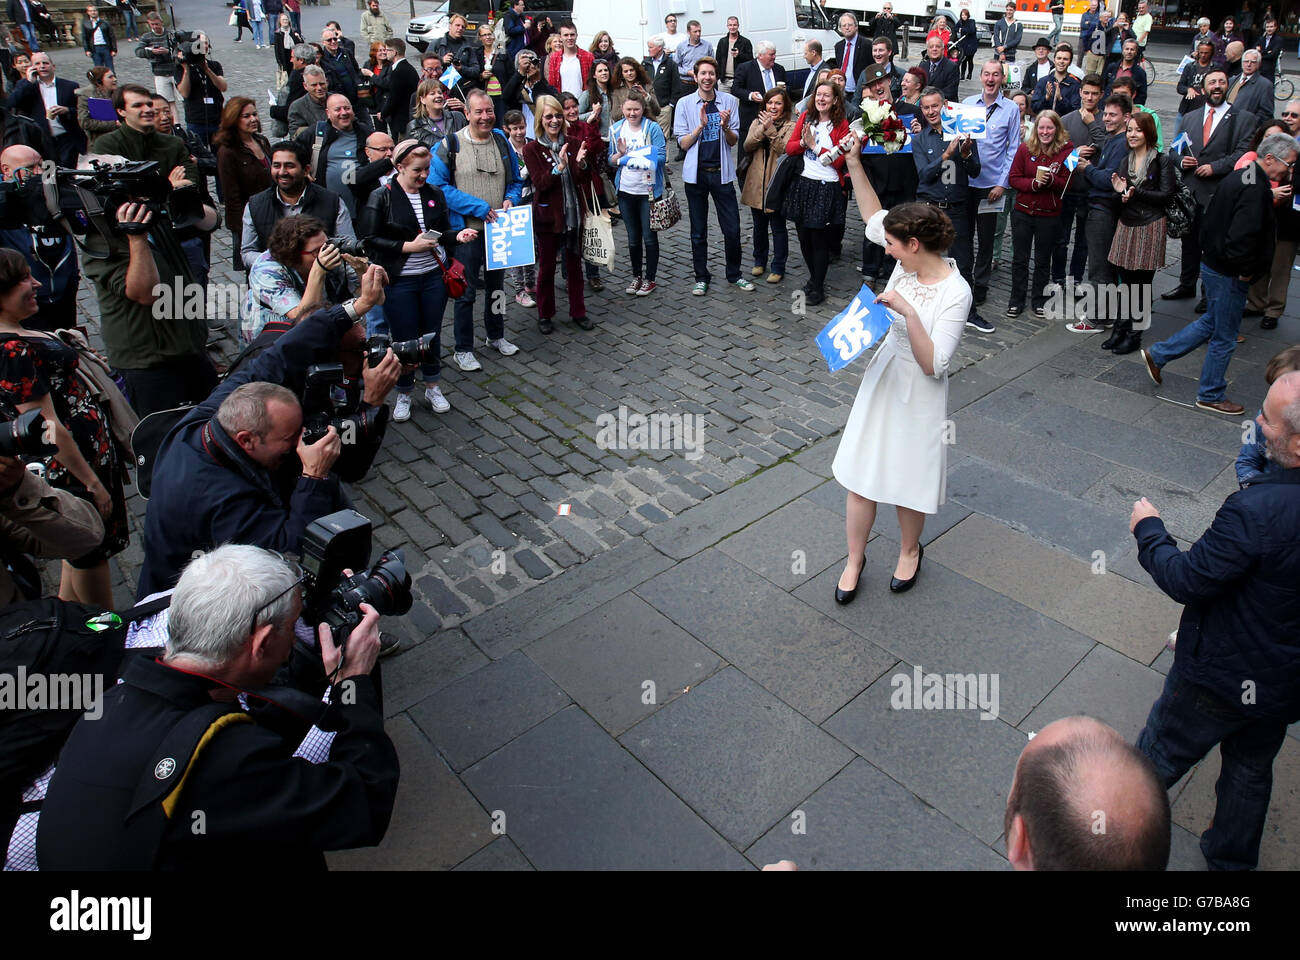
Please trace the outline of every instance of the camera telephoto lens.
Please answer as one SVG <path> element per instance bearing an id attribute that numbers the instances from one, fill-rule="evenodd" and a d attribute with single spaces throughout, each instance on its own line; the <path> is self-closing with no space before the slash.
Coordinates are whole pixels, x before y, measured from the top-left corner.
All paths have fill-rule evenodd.
<path id="1" fill-rule="evenodd" d="M 57 452 L 57 445 L 46 442 L 46 428 L 42 412 L 38 409 L 28 410 L 12 421 L 0 422 L 0 455 L 12 457 L 29 456 L 41 456 Z"/>

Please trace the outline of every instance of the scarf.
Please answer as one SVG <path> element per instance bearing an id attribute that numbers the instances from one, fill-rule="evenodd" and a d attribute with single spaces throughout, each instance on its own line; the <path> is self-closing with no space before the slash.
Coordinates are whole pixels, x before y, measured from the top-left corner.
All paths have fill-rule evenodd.
<path id="1" fill-rule="evenodd" d="M 564 202 L 564 211 L 566 242 L 571 244 L 579 234 L 581 223 L 580 207 L 576 189 L 570 170 L 566 164 L 560 175 Z M 554 164 L 558 165 L 563 158 L 565 147 L 565 140 L 555 141 L 543 141 L 551 152 Z"/>

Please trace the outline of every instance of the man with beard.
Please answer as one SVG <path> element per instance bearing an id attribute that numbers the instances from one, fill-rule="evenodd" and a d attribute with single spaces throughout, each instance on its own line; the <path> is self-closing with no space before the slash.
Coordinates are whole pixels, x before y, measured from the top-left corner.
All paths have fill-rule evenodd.
<path id="1" fill-rule="evenodd" d="M 355 238 L 353 221 L 341 198 L 335 193 L 307 180 L 310 153 L 306 147 L 295 141 L 283 141 L 273 146 L 271 152 L 271 173 L 274 183 L 270 188 L 253 196 L 245 207 L 242 229 L 241 259 L 245 267 L 250 269 L 259 255 L 267 249 L 271 232 L 276 224 L 285 217 L 298 215 L 313 217 L 325 224 L 331 237 Z"/>

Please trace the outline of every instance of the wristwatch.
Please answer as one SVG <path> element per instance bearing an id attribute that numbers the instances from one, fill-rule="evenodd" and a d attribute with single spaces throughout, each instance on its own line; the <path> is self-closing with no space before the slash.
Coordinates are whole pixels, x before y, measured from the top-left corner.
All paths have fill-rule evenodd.
<path id="1" fill-rule="evenodd" d="M 354 323 L 361 321 L 362 316 L 355 307 L 356 297 L 343 303 L 342 306 L 345 312 Z"/>

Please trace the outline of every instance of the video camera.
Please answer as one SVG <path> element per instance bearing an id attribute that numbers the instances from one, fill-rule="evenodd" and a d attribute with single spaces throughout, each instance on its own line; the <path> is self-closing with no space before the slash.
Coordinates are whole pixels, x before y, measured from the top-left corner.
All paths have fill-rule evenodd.
<path id="1" fill-rule="evenodd" d="M 16 458 L 23 457 L 42 457 L 46 455 L 57 453 L 57 445 L 47 438 L 46 426 L 43 414 L 39 409 L 32 409 L 20 415 L 12 421 L 0 421 L 0 455 Z"/>
<path id="2" fill-rule="evenodd" d="M 374 565 L 367 568 L 371 546 L 372 521 L 353 510 L 345 509 L 318 519 L 308 526 L 302 538 L 301 560 L 305 578 L 302 617 L 310 625 L 325 623 L 330 627 L 335 644 L 342 650 L 350 633 L 362 620 L 360 605 L 367 602 L 382 616 L 405 615 L 412 606 L 411 582 L 402 550 L 397 548 L 385 552 Z M 355 571 L 351 576 L 343 574 L 346 568 Z"/>
<path id="3" fill-rule="evenodd" d="M 333 426 L 340 437 L 349 443 L 364 443 L 384 427 L 390 411 L 386 405 L 371 407 L 349 414 L 339 414 L 340 403 L 335 400 L 333 388 L 344 384 L 345 376 L 342 363 L 315 364 L 308 368 L 302 406 L 304 411 L 303 430 L 303 442 L 309 444 L 317 442 L 326 435 L 329 427 Z"/>
<path id="4" fill-rule="evenodd" d="M 170 44 L 174 58 L 179 63 L 188 61 L 193 64 L 198 64 L 204 61 L 207 55 L 206 51 L 201 53 L 196 50 L 201 37 L 199 33 L 192 31 L 175 31 L 170 38 Z"/>
<path id="5" fill-rule="evenodd" d="M 432 362 L 438 354 L 437 334 L 427 334 L 418 338 L 395 342 L 385 335 L 376 335 L 369 338 L 364 346 L 368 365 L 373 368 L 383 360 L 387 350 L 391 348 L 403 365 L 417 365 Z"/>

